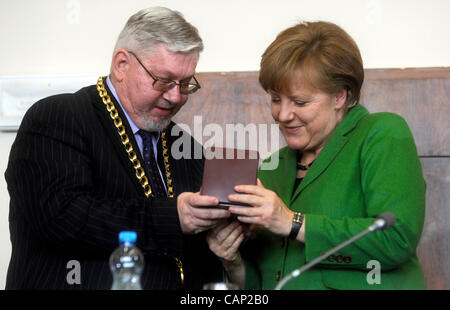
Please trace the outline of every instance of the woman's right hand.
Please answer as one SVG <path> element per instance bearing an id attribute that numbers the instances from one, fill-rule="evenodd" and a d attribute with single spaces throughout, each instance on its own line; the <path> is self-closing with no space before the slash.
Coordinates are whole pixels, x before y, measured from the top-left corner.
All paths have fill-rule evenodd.
<path id="1" fill-rule="evenodd" d="M 230 223 L 225 221 L 209 231 L 206 238 L 210 249 L 215 255 L 219 257 L 229 278 L 233 283 L 237 284 L 242 288 L 244 284 L 245 274 L 245 267 L 238 249 L 245 237 L 244 227 L 237 220 Z"/>

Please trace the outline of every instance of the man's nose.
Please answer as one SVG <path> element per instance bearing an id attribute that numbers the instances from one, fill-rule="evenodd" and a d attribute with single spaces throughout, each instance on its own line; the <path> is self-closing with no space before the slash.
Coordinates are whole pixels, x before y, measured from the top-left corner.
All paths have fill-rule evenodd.
<path id="1" fill-rule="evenodd" d="M 177 84 L 172 87 L 172 88 L 168 90 L 163 94 L 163 98 L 175 104 L 180 103 L 181 101 L 180 86 Z"/>

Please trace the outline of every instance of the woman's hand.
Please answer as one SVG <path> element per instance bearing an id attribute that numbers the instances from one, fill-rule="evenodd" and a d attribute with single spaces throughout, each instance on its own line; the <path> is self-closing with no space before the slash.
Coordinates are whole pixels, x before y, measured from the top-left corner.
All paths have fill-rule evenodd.
<path id="1" fill-rule="evenodd" d="M 230 280 L 241 288 L 243 288 L 245 279 L 245 267 L 239 252 L 238 249 L 245 237 L 244 229 L 237 220 L 230 223 L 230 222 L 226 221 L 209 231 L 206 238 L 210 249 L 215 255 L 219 257 Z"/>
<path id="2" fill-rule="evenodd" d="M 286 206 L 276 193 L 267 189 L 266 190 L 258 178 L 256 186 L 252 185 L 239 185 L 235 187 L 236 191 L 243 194 L 232 194 L 228 197 L 230 201 L 248 204 L 252 206 L 251 208 L 245 207 L 230 207 L 229 211 L 234 214 L 238 215 L 238 219 L 240 222 L 260 225 L 277 235 L 288 236 L 291 230 L 293 217 L 294 213 Z"/>

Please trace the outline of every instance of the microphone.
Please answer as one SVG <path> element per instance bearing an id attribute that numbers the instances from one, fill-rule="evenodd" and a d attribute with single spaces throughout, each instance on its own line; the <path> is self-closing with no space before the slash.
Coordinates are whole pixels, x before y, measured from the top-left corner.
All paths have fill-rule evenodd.
<path id="1" fill-rule="evenodd" d="M 332 249 L 316 258 L 300 268 L 294 270 L 290 274 L 283 278 L 280 282 L 276 287 L 275 290 L 279 290 L 289 281 L 297 277 L 301 274 L 329 256 L 364 236 L 369 233 L 378 230 L 384 230 L 389 228 L 395 224 L 396 218 L 394 214 L 390 212 L 386 212 L 377 216 L 373 224 L 368 227 L 368 228 L 357 235 L 351 238 Z"/>
<path id="2" fill-rule="evenodd" d="M 370 232 L 380 229 L 380 230 L 384 230 L 389 228 L 395 224 L 396 218 L 394 214 L 390 212 L 386 212 L 377 216 L 375 222 L 370 226 L 369 227 Z"/>

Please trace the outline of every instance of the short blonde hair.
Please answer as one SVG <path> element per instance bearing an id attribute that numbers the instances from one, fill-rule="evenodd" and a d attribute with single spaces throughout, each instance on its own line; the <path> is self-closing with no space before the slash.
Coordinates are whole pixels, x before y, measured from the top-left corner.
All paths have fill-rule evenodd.
<path id="1" fill-rule="evenodd" d="M 331 94 L 335 93 L 344 88 L 347 92 L 346 108 L 351 108 L 359 103 L 360 93 L 364 78 L 364 72 L 362 60 L 359 49 L 353 39 L 342 29 L 336 25 L 328 22 L 319 21 L 317 22 L 302 22 L 281 32 L 266 50 L 262 57 L 259 77 L 259 81 L 264 90 L 279 92 L 288 91 L 292 84 L 299 78 L 304 78 L 314 87 Z"/>

